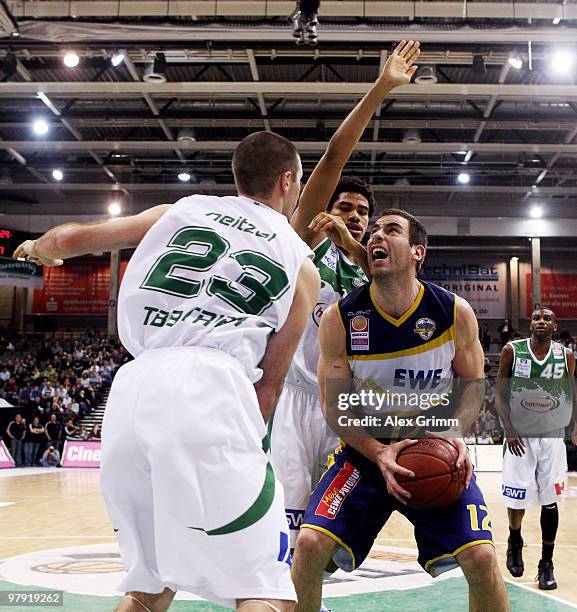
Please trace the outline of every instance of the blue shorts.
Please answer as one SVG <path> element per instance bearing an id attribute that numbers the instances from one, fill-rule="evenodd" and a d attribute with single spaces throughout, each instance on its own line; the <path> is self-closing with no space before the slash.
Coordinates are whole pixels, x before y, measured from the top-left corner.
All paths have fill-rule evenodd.
<path id="1" fill-rule="evenodd" d="M 337 542 L 338 546 L 333 558 L 336 564 L 345 571 L 351 571 L 360 566 L 368 554 L 374 541 L 394 510 L 404 515 L 413 525 L 419 553 L 418 560 L 421 566 L 434 577 L 458 566 L 456 555 L 474 545 L 488 543 L 493 545 L 490 518 L 482 493 L 473 477 L 469 487 L 450 508 L 439 510 L 418 510 L 403 505 L 388 493 L 385 481 L 377 465 L 373 463 L 346 445 L 341 451 L 335 454 L 334 464 L 326 471 L 311 496 L 301 528 L 310 528 L 324 533 Z"/>

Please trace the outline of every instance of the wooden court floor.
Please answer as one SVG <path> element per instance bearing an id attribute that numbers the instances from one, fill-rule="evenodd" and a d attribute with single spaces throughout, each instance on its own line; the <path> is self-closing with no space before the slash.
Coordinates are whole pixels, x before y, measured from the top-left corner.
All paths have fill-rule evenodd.
<path id="1" fill-rule="evenodd" d="M 110 548 L 115 541 L 99 489 L 98 470 L 88 469 L 57 469 L 21 468 L 0 471 L 0 559 L 4 560 L 18 556 L 50 550 L 77 547 L 82 552 L 82 547 L 107 544 Z M 540 556 L 539 508 L 528 511 L 524 520 L 523 535 L 527 546 L 524 552 L 526 571 L 521 579 L 512 579 L 505 567 L 505 554 L 508 531 L 506 512 L 500 497 L 500 473 L 480 473 L 478 479 L 491 514 L 498 556 L 503 574 L 511 582 L 533 591 L 546 603 L 547 595 L 539 592 L 534 581 Z M 569 604 L 558 608 L 512 606 L 514 610 L 538 609 L 563 610 L 577 607 L 577 475 L 569 475 L 566 496 L 560 506 L 560 525 L 554 559 L 556 576 L 559 588 L 549 594 Z M 411 526 L 402 516 L 395 513 L 379 536 L 378 545 L 403 549 L 410 559 L 415 546 Z M 100 607 L 80 603 L 76 608 L 79 612 L 89 612 L 114 608 L 110 602 Z M 426 610 L 454 610 L 467 608 L 451 608 L 438 602 L 426 606 Z M 62 565 L 47 564 L 49 571 L 65 571 Z M 0 582 L 6 578 L 0 562 Z M 202 606 L 203 611 L 217 608 Z M 75 555 L 76 563 L 83 555 Z M 341 609 L 333 604 L 335 612 Z"/>

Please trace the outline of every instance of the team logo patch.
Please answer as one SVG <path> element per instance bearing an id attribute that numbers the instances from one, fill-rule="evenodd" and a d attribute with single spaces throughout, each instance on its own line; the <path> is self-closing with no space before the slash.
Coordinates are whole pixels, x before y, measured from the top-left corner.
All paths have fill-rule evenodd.
<path id="1" fill-rule="evenodd" d="M 416 322 L 414 332 L 418 334 L 423 340 L 429 340 L 435 332 L 436 327 L 436 323 L 432 319 L 428 318 L 421 318 Z"/>
<path id="2" fill-rule="evenodd" d="M 369 350 L 369 320 L 364 316 L 358 315 L 350 320 L 350 327 L 351 349 L 354 350 Z"/>
<path id="3" fill-rule="evenodd" d="M 556 492 L 556 493 L 558 496 L 563 495 L 565 486 L 564 483 L 556 483 L 554 484 Z"/>
<path id="4" fill-rule="evenodd" d="M 315 515 L 324 517 L 332 520 L 336 517 L 344 501 L 359 482 L 361 476 L 359 471 L 347 461 L 326 489 L 324 494 L 315 511 Z"/>
<path id="5" fill-rule="evenodd" d="M 530 378 L 531 370 L 531 361 L 526 358 L 520 358 L 520 357 L 516 359 L 514 375 L 515 377 L 526 378 Z"/>

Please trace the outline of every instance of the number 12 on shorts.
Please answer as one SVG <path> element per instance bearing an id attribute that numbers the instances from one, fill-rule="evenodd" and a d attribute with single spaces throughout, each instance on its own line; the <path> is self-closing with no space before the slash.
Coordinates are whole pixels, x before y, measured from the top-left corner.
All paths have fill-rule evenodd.
<path id="1" fill-rule="evenodd" d="M 483 530 L 492 532 L 492 528 L 490 516 L 488 512 L 488 508 L 484 505 L 478 505 L 470 504 L 466 506 L 469 512 L 469 516 L 471 525 L 471 530 L 476 531 Z M 479 527 L 479 521 L 480 511 L 485 513 L 482 518 L 481 527 Z"/>

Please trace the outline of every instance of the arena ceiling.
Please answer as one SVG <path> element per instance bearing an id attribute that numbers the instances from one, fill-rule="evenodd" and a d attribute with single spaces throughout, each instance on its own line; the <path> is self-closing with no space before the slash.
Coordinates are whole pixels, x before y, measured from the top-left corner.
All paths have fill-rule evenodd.
<path id="1" fill-rule="evenodd" d="M 296 8 L 293 2 L 262 0 L 98 0 L 0 0 L 0 211 L 12 219 L 19 215 L 104 215 L 111 200 L 121 200 L 127 211 L 136 212 L 154 204 L 174 201 L 190 192 L 229 193 L 234 189 L 230 169 L 231 151 L 246 134 L 259 129 L 273 130 L 293 140 L 302 152 L 305 175 L 311 171 L 340 122 L 373 82 L 396 40 L 413 38 L 422 41 L 421 66 L 429 66 L 436 82 L 412 84 L 394 91 L 371 122 L 346 171 L 372 180 L 380 206 L 400 205 L 423 216 L 526 217 L 530 203 L 542 203 L 549 217 L 577 218 L 577 60 L 570 71 L 554 72 L 551 62 L 557 49 L 577 53 L 577 5 L 543 0 L 536 2 L 321 1 L 319 43 L 316 47 L 295 45 L 287 16 Z M 166 82 L 145 82 L 144 76 L 159 51 L 166 56 Z M 62 65 L 65 51 L 74 49 L 81 59 L 76 69 Z M 31 126 L 36 118 L 45 118 L 50 131 L 44 136 L 34 135 Z M 110 56 L 123 49 L 125 61 L 114 68 Z M 462 186 L 456 178 L 462 172 L 470 173 L 470 183 Z M 51 176 L 56 167 L 64 173 L 60 183 Z M 523 61 L 519 70 L 508 61 L 512 56 Z M 188 171 L 191 182 L 180 182 L 178 174 Z"/>

